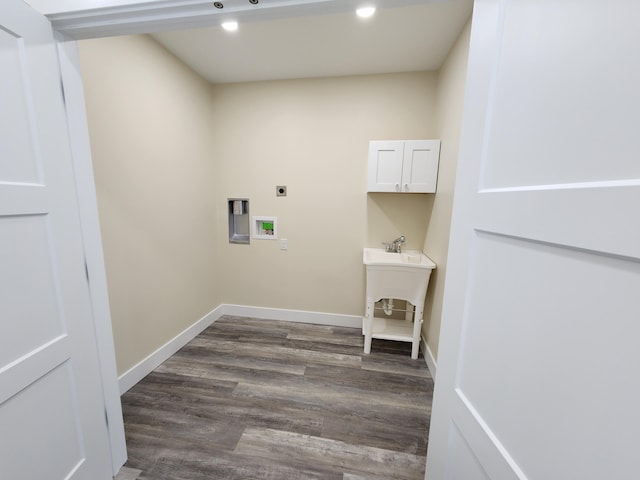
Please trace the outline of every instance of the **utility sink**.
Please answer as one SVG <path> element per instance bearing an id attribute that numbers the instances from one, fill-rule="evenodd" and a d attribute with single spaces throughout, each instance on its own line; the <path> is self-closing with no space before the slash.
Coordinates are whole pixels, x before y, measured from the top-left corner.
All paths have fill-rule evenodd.
<path id="1" fill-rule="evenodd" d="M 401 253 L 393 253 L 387 252 L 383 249 L 369 248 L 365 248 L 363 252 L 363 263 L 366 265 L 373 265 L 380 266 L 387 265 L 404 266 L 412 268 L 417 268 L 434 269 L 437 265 L 421 252 L 417 251 L 409 251 Z"/>
<path id="2" fill-rule="evenodd" d="M 412 358 L 417 359 L 419 350 L 420 329 L 426 292 L 432 270 L 436 268 L 435 263 L 420 251 L 408 251 L 401 253 L 387 253 L 384 249 L 366 248 L 363 251 L 363 263 L 366 268 L 366 313 L 363 319 L 363 332 L 365 336 L 365 353 L 370 353 L 372 338 L 412 342 Z M 408 302 L 405 320 L 396 320 L 388 318 L 374 317 L 375 303 L 382 299 L 398 299 Z"/>
<path id="3" fill-rule="evenodd" d="M 417 251 L 409 251 L 401 253 L 389 253 L 383 249 L 365 248 L 363 252 L 363 262 L 366 267 L 366 278 L 367 297 L 372 296 L 376 302 L 382 298 L 391 298 L 409 301 L 414 305 L 423 304 L 431 272 L 436 266 L 434 262 L 421 252 Z"/>

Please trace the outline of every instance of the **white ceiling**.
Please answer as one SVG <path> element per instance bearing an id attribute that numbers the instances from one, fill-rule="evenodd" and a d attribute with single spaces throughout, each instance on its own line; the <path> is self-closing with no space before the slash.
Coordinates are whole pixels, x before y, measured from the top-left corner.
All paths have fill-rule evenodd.
<path id="1" fill-rule="evenodd" d="M 473 0 L 429 0 L 417 4 L 379 9 L 370 19 L 360 19 L 353 11 L 300 17 L 241 22 L 237 32 L 226 32 L 218 25 L 202 28 L 154 33 L 153 37 L 211 83 L 219 83 L 417 71 L 438 69 L 471 15 Z"/>

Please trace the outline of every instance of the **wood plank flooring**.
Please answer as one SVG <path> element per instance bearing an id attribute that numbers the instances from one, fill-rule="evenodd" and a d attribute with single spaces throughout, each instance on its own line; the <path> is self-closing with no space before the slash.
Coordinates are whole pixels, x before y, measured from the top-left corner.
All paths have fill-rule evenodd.
<path id="1" fill-rule="evenodd" d="M 340 480 L 423 479 L 433 390 L 433 382 L 423 358 L 410 360 L 410 343 L 374 341 L 371 355 L 363 355 L 363 338 L 359 329 L 225 316 L 207 329 L 124 395 L 122 401 L 129 458 L 126 466 L 142 480 L 258 479 L 331 479 Z"/>

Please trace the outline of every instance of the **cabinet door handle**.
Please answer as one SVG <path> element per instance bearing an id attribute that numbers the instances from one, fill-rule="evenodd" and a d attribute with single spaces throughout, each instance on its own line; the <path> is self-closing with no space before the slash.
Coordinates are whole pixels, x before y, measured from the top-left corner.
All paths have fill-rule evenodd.
<path id="1" fill-rule="evenodd" d="M 407 193 L 409 190 L 409 185 L 407 184 L 404 185 L 404 189 Z"/>
<path id="2" fill-rule="evenodd" d="M 396 183 L 395 185 L 395 189 L 398 193 L 399 192 L 401 191 L 400 186 L 400 184 Z"/>

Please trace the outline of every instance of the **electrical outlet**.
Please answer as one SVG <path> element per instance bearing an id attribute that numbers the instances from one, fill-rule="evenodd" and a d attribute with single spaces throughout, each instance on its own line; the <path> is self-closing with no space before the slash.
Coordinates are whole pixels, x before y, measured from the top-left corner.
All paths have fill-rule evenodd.
<path id="1" fill-rule="evenodd" d="M 280 250 L 288 250 L 288 239 L 281 239 L 280 242 Z"/>

